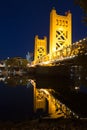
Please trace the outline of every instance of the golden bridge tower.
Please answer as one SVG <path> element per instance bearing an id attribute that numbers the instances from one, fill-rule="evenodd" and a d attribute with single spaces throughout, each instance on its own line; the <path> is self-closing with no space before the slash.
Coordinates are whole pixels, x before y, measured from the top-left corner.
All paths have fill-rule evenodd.
<path id="1" fill-rule="evenodd" d="M 50 14 L 50 32 L 49 47 L 49 51 L 50 55 L 57 50 L 59 49 L 57 48 L 61 48 L 66 47 L 70 45 L 71 45 L 72 41 L 72 16 L 69 10 L 67 13 L 66 11 L 65 16 L 59 15 L 57 14 L 55 9 L 52 9 L 51 13 Z"/>
<path id="2" fill-rule="evenodd" d="M 47 39 L 44 35 L 44 39 L 39 39 L 37 35 L 35 37 L 35 42 L 34 55 L 34 62 L 40 60 L 41 58 L 42 57 L 46 55 L 47 55 Z"/>

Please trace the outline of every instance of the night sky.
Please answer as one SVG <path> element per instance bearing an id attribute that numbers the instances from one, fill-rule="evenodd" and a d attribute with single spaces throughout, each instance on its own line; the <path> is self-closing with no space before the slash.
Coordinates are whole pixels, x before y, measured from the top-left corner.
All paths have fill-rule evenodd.
<path id="1" fill-rule="evenodd" d="M 0 59 L 5 59 L 8 57 L 14 57 L 19 56 L 25 58 L 28 51 L 31 52 L 33 52 L 34 48 L 34 38 L 36 34 L 37 36 L 38 34 L 39 38 L 43 38 L 43 36 L 47 36 L 48 40 L 49 38 L 49 24 L 50 12 L 54 6 L 59 15 L 65 15 L 65 12 L 69 10 L 71 11 L 73 20 L 73 42 L 77 41 L 85 37 L 87 37 L 87 27 L 82 21 L 83 16 L 83 12 L 82 9 L 74 4 L 74 0 L 1 0 L 0 3 Z"/>

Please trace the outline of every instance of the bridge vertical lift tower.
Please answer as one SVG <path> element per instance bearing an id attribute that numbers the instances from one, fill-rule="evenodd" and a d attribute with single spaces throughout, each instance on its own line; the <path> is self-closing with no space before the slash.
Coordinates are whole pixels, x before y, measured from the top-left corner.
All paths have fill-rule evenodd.
<path id="1" fill-rule="evenodd" d="M 40 59 L 46 55 L 47 55 L 47 37 L 45 35 L 43 39 L 39 39 L 37 34 L 35 37 L 35 42 L 34 55 L 34 62 L 36 62 L 40 60 Z"/>
<path id="2" fill-rule="evenodd" d="M 66 47 L 70 45 L 71 45 L 72 41 L 72 16 L 69 10 L 67 13 L 66 11 L 65 16 L 59 15 L 57 14 L 55 8 L 53 8 L 50 14 L 50 29 L 49 44 L 49 50 L 50 56 L 51 56 L 53 52 L 57 51 L 59 48 L 62 49 L 64 48 L 62 47 Z"/>

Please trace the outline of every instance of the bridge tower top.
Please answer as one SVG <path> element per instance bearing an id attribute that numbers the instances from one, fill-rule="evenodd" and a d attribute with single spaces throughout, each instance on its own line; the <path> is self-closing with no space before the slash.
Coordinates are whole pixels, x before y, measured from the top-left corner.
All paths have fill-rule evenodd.
<path id="1" fill-rule="evenodd" d="M 49 44 L 49 51 L 50 55 L 55 51 L 59 49 L 57 48 L 61 48 L 71 45 L 72 41 L 72 15 L 69 10 L 67 13 L 66 11 L 65 16 L 61 15 L 58 15 L 56 12 L 55 8 L 53 8 L 50 14 L 50 29 Z"/>
<path id="2" fill-rule="evenodd" d="M 35 41 L 34 54 L 34 61 L 39 61 L 37 60 L 42 59 L 40 58 L 44 56 L 47 55 L 47 37 L 45 35 L 43 39 L 39 39 L 38 35 L 35 36 Z"/>

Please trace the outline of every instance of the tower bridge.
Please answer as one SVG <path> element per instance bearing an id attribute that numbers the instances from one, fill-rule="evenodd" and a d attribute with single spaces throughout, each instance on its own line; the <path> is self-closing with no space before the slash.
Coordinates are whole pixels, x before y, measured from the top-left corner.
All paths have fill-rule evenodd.
<path id="1" fill-rule="evenodd" d="M 56 73 L 57 75 L 57 81 L 59 84 L 58 79 L 64 79 L 60 81 L 62 82 L 63 81 L 67 82 L 66 78 L 67 80 L 68 78 L 68 83 L 74 83 L 72 87 L 70 85 L 70 89 L 68 86 L 68 90 L 71 91 L 71 89 L 73 89 L 73 91 L 80 89 L 79 85 L 84 85 L 86 80 L 86 85 L 87 83 L 87 38 L 77 41 L 79 42 L 72 43 L 72 13 L 71 15 L 70 11 L 66 12 L 64 16 L 57 14 L 55 9 L 53 8 L 50 14 L 50 25 L 49 44 L 49 53 L 47 53 L 47 39 L 45 35 L 43 39 L 40 39 L 38 35 L 36 35 L 35 40 L 34 56 L 34 60 L 31 65 L 36 67 L 30 67 L 35 69 L 28 69 L 31 71 L 32 70 L 34 73 L 35 75 L 36 73 L 41 80 L 41 76 L 45 75 L 45 77 L 51 75 L 53 80 L 53 77 Z M 68 110 L 67 109 L 64 104 L 62 104 L 57 100 L 54 97 L 49 89 L 45 89 L 41 88 L 42 89 L 34 89 L 35 94 L 34 95 L 34 107 L 36 112 L 38 108 L 39 109 L 43 109 L 44 112 L 46 109 L 46 107 L 45 102 L 47 101 L 49 106 L 48 109 L 49 114 L 53 117 L 57 118 L 61 116 L 65 117 L 66 116 L 66 112 L 68 114 L 70 114 L 69 108 Z M 71 100 L 73 99 L 75 100 L 73 93 L 67 95 L 67 99 L 70 97 Z M 72 100 L 70 102 L 69 106 L 71 107 Z M 74 115 L 78 117 L 75 113 L 72 112 Z M 74 109 L 76 110 L 79 108 L 78 107 Z M 77 98 L 80 99 L 82 98 Z M 53 70 L 52 68 L 53 66 Z"/>
<path id="2" fill-rule="evenodd" d="M 55 66 L 61 62 L 68 61 L 74 61 L 71 59 L 75 59 L 77 56 L 82 55 L 87 55 L 87 38 L 82 39 L 75 43 L 72 43 L 72 13 L 71 15 L 70 11 L 66 12 L 64 16 L 62 15 L 57 14 L 55 8 L 53 8 L 50 14 L 50 27 L 49 44 L 49 53 L 47 53 L 47 39 L 45 35 L 43 39 L 40 39 L 38 36 L 38 34 L 35 38 L 35 42 L 34 55 L 34 62 L 33 60 L 32 65 L 37 66 L 35 65 L 46 66 L 51 66 L 55 65 Z"/>
<path id="3" fill-rule="evenodd" d="M 85 38 L 75 43 L 70 46 L 64 47 L 61 49 L 60 48 L 52 53 L 51 55 L 49 54 L 42 57 L 35 62 L 35 65 L 38 65 L 44 66 L 48 65 L 46 66 L 53 65 L 58 64 L 58 63 L 67 61 L 71 61 L 71 60 L 83 55 L 86 56 L 87 54 L 87 38 Z"/>

